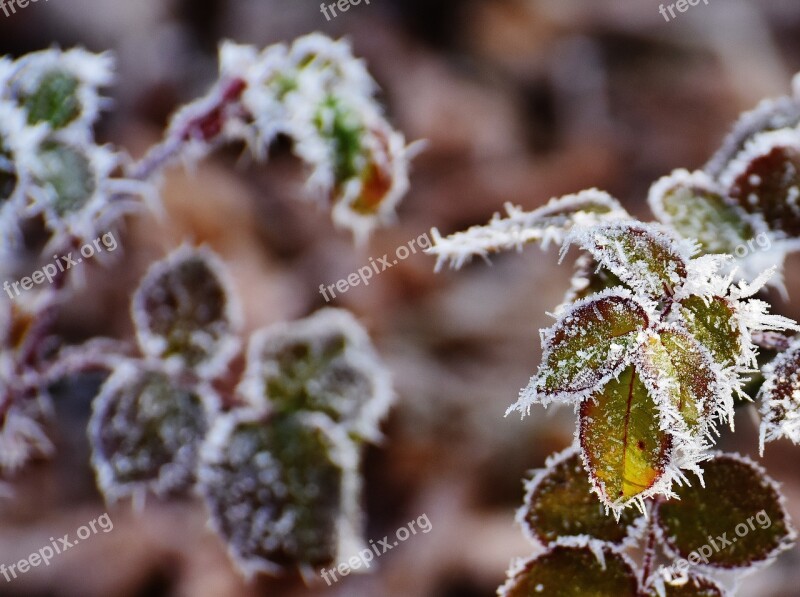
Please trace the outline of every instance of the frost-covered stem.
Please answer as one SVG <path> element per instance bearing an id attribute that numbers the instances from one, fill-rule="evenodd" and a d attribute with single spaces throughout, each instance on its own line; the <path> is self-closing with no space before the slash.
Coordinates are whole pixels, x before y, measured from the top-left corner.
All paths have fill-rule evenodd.
<path id="1" fill-rule="evenodd" d="M 774 350 L 780 352 L 788 350 L 792 342 L 792 338 L 781 333 L 772 331 L 752 331 L 752 339 L 755 344 L 762 348 L 769 350 Z"/>
<path id="2" fill-rule="evenodd" d="M 642 576 L 641 580 L 643 587 L 650 575 L 655 560 L 656 532 L 654 517 L 661 500 L 656 498 L 650 508 L 649 511 L 647 531 L 647 542 L 645 546 L 642 564 Z"/>
<path id="3" fill-rule="evenodd" d="M 181 152 L 187 143 L 194 140 L 211 143 L 219 136 L 224 127 L 226 115 L 230 108 L 239 102 L 246 87 L 245 80 L 238 78 L 221 81 L 212 92 L 213 101 L 195 116 L 190 119 L 181 127 L 174 131 L 170 131 L 162 141 L 148 150 L 144 157 L 129 168 L 127 175 L 134 180 L 146 181 L 151 179 L 173 161 Z"/>

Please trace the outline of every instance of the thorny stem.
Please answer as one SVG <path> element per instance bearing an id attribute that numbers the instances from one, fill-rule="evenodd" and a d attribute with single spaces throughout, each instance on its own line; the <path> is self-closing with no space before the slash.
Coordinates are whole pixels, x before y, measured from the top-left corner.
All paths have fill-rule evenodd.
<path id="1" fill-rule="evenodd" d="M 190 119 L 180 129 L 171 132 L 161 142 L 150 149 L 141 160 L 132 165 L 128 172 L 130 178 L 142 181 L 148 180 L 160 172 L 180 154 L 186 143 L 195 140 L 211 143 L 219 136 L 223 129 L 226 117 L 230 112 L 240 110 L 239 102 L 246 87 L 245 81 L 240 78 L 233 78 L 219 83 L 206 99 L 208 105 L 196 116 Z"/>
<path id="2" fill-rule="evenodd" d="M 654 499 L 649 509 L 648 516 L 647 539 L 642 564 L 642 575 L 641 582 L 644 587 L 651 573 L 656 553 L 655 547 L 656 541 L 656 533 L 654 517 L 662 500 L 658 497 Z"/>

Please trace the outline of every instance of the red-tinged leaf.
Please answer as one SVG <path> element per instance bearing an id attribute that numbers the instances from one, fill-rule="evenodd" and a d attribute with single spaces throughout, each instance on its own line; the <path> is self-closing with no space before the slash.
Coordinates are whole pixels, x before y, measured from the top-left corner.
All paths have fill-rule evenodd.
<path id="1" fill-rule="evenodd" d="M 545 341 L 543 362 L 536 377 L 531 380 L 527 393 L 554 396 L 591 391 L 618 371 L 624 364 L 626 358 L 637 341 L 639 333 L 649 325 L 649 317 L 644 307 L 631 297 L 621 288 L 618 293 L 612 290 L 577 303 L 563 314 L 558 322 L 545 333 Z"/>
<path id="2" fill-rule="evenodd" d="M 626 505 L 633 498 L 647 493 L 665 474 L 670 460 L 672 443 L 670 436 L 660 429 L 660 413 L 655 403 L 635 366 L 630 366 L 616 378 L 610 381 L 599 391 L 581 405 L 579 438 L 587 467 L 591 473 L 594 487 L 605 503 L 618 507 Z"/>
<path id="3" fill-rule="evenodd" d="M 721 176 L 721 180 L 728 188 L 728 195 L 749 213 L 761 215 L 770 229 L 781 231 L 794 238 L 800 235 L 800 134 L 796 131 L 782 130 L 760 134 L 754 138 L 729 166 Z"/>
<path id="4" fill-rule="evenodd" d="M 666 294 L 672 293 L 674 288 L 681 285 L 687 276 L 687 264 L 690 257 L 688 245 L 682 244 L 665 230 L 655 225 L 636 222 L 616 222 L 579 230 L 571 235 L 570 240 L 589 252 L 598 262 L 636 291 L 644 293 L 653 298 L 659 298 Z"/>

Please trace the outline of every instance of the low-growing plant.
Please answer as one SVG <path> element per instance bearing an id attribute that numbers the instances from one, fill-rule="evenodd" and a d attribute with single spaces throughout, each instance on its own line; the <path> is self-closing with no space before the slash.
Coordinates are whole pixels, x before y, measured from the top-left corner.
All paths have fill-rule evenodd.
<path id="1" fill-rule="evenodd" d="M 658 222 L 646 224 L 632 217 L 615 198 L 595 189 L 555 200 L 530 213 L 509 205 L 505 217 L 497 215 L 487 224 L 445 237 L 433 230 L 437 268 L 448 261 L 456 269 L 471 259 L 535 243 L 561 245 L 562 259 L 572 245 L 584 251 L 565 301 L 555 311 L 556 323 L 541 332 L 543 363 L 506 414 L 530 415 L 533 405 L 570 404 L 578 415 L 575 445 L 553 457 L 526 484 L 525 501 L 516 518 L 540 552 L 514 564 L 498 594 L 511 597 L 554 596 L 719 596 L 734 590 L 716 578 L 722 570 L 734 581 L 747 571 L 769 563 L 796 539 L 779 489 L 762 468 L 747 458 L 712 450 L 722 424 L 733 428 L 735 408 L 753 399 L 761 415 L 761 453 L 766 443 L 782 438 L 800 443 L 800 342 L 783 334 L 800 330 L 794 321 L 769 313 L 769 303 L 756 297 L 768 284 L 784 291 L 781 274 L 786 254 L 800 248 L 800 94 L 767 101 L 742 116 L 720 150 L 701 171 L 676 171 L 652 185 L 647 199 Z M 642 551 L 638 565 L 629 555 Z"/>
<path id="2" fill-rule="evenodd" d="M 96 338 L 76 347 L 52 335 L 60 307 L 80 286 L 79 254 L 97 237 L 113 239 L 123 216 L 146 206 L 160 211 L 158 178 L 174 161 L 194 162 L 225 143 L 243 143 L 256 158 L 264 160 L 278 137 L 290 140 L 294 153 L 309 166 L 308 193 L 330 208 L 334 223 L 363 241 L 376 226 L 387 223 L 408 186 L 409 147 L 386 119 L 375 98 L 377 86 L 348 43 L 312 33 L 289 44 L 277 44 L 262 50 L 225 41 L 219 48 L 220 76 L 207 95 L 176 112 L 162 141 L 137 162 L 116 148 L 95 141 L 94 125 L 109 102 L 100 91 L 113 80 L 113 57 L 80 50 L 48 50 L 17 58 L 0 57 L 0 260 L 7 282 L 35 269 L 33 276 L 15 284 L 0 309 L 0 469 L 7 478 L 34 458 L 49 455 L 54 449 L 45 431 L 52 407 L 51 387 L 94 368 L 108 373 L 94 401 L 89 433 L 98 486 L 109 501 L 129 498 L 139 507 L 148 493 L 164 498 L 196 491 L 206 502 L 212 526 L 226 542 L 233 559 L 244 574 L 275 573 L 298 567 L 304 574 L 352 555 L 361 548 L 360 461 L 363 443 L 380 441 L 379 425 L 393 398 L 389 376 L 361 325 L 346 311 L 326 309 L 300 321 L 279 324 L 253 333 L 243 355 L 239 305 L 223 260 L 207 248 L 182 245 L 151 266 L 133 295 L 131 313 L 137 339 L 131 343 Z"/>

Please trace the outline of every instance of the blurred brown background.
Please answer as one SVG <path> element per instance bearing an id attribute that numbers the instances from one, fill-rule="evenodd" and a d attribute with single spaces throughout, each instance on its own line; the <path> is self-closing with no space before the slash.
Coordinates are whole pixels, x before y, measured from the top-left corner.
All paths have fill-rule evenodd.
<path id="1" fill-rule="evenodd" d="M 427 138 L 429 148 L 415 161 L 411 191 L 401 207 L 397 226 L 380 231 L 362 251 L 344 234 L 333 230 L 328 215 L 296 200 L 304 196 L 302 169 L 285 149 L 278 149 L 267 165 L 247 164 L 237 148 L 218 153 L 193 175 L 173 168 L 163 190 L 169 218 L 160 222 L 147 215 L 131 218 L 122 242 L 126 255 L 110 272 L 87 265 L 87 286 L 64 311 L 60 330 L 74 342 L 98 335 L 130 338 L 128 298 L 148 264 L 185 239 L 208 242 L 229 262 L 246 308 L 247 329 L 306 314 L 324 305 L 318 284 L 330 284 L 436 226 L 445 234 L 485 221 L 507 201 L 533 209 L 552 197 L 595 185 L 619 197 L 635 214 L 649 218 L 644 200 L 650 182 L 677 167 L 700 168 L 737 115 L 764 97 L 787 93 L 793 72 L 800 69 L 800 4 L 795 0 L 711 0 L 666 23 L 655 0 L 371 0 L 327 22 L 316 2 L 305 0 L 40 0 L 8 17 L 0 13 L 0 52 L 15 55 L 56 44 L 116 52 L 119 82 L 110 92 L 115 102 L 97 134 L 137 156 L 156 140 L 173 108 L 203 92 L 215 78 L 217 42 L 225 37 L 262 46 L 315 30 L 349 37 L 381 85 L 390 118 L 410 139 Z M 232 596 L 475 597 L 495 594 L 511 558 L 533 553 L 512 517 L 522 498 L 521 477 L 571 441 L 575 418 L 570 410 L 541 411 L 523 422 L 502 415 L 539 363 L 538 329 L 551 322 L 545 312 L 560 302 L 572 271 L 570 262 L 559 268 L 556 255 L 532 249 L 434 276 L 432 258 L 418 254 L 330 303 L 354 311 L 369 329 L 394 373 L 399 400 L 387 423 L 385 444 L 368 452 L 365 469 L 367 538 L 379 539 L 425 513 L 434 527 L 379 558 L 375 574 L 350 576 L 330 588 L 321 583 L 307 588 L 296 578 L 243 584 L 230 565 L 220 541 L 206 529 L 203 507 L 196 501 L 161 503 L 152 499 L 141 516 L 126 505 L 110 508 L 114 531 L 96 536 L 9 584 L 0 578 L 0 596 L 140 596 L 221 597 Z M 14 482 L 16 496 L 0 501 L 0 562 L 11 563 L 107 511 L 93 483 L 85 432 L 91 394 L 99 380 L 89 377 L 59 391 L 52 434 L 59 450 L 53 462 L 31 466 Z M 738 595 L 790 596 L 800 587 L 799 548 L 745 582 Z M 784 443 L 769 445 L 764 465 L 784 486 L 794 520 L 800 522 L 800 450 Z M 757 431 L 748 408 L 739 412 L 736 436 L 724 435 L 722 448 L 757 454 Z M 787 264 L 789 296 L 800 301 L 797 258 Z M 776 298 L 776 311 L 800 319 L 800 302 L 786 304 Z"/>

